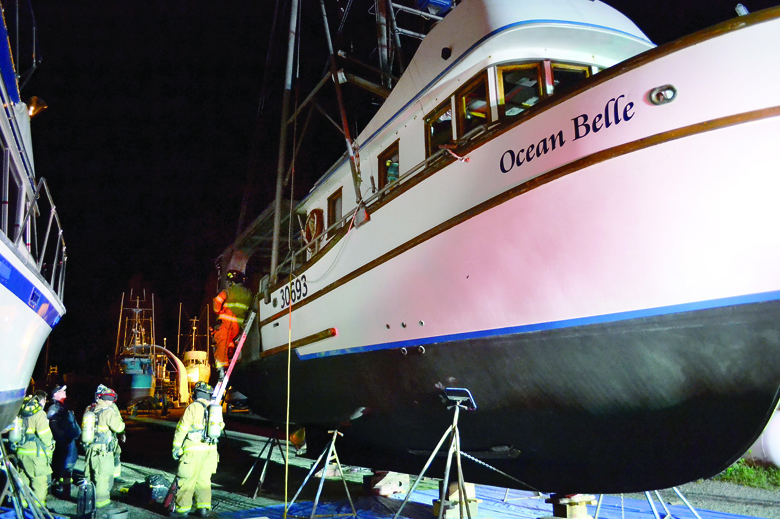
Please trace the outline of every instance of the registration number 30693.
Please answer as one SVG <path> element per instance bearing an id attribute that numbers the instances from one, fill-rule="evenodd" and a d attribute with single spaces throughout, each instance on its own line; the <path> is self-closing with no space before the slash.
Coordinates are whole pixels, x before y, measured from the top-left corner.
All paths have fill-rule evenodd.
<path id="1" fill-rule="evenodd" d="M 307 296 L 308 290 L 305 274 L 290 283 L 280 290 L 281 307 L 282 309 L 286 308 L 291 304 L 293 304 Z"/>

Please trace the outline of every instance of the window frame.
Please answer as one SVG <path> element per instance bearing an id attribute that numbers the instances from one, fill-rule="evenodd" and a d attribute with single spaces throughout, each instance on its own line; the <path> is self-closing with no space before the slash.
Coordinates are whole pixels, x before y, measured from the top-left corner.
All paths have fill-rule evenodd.
<path id="1" fill-rule="evenodd" d="M 447 99 L 430 112 L 425 118 L 426 157 L 430 157 L 440 149 L 433 149 L 433 145 L 431 139 L 432 136 L 430 130 L 432 121 L 439 119 L 446 111 L 450 110 L 451 114 L 455 114 L 454 105 L 454 98 L 451 94 Z M 452 123 L 451 134 L 451 142 L 454 142 L 456 135 L 455 121 L 457 116 L 453 115 L 450 122 Z"/>
<path id="2" fill-rule="evenodd" d="M 381 152 L 377 155 L 378 165 L 378 189 L 381 190 L 389 183 L 398 183 L 398 178 L 392 182 L 388 182 L 387 174 L 388 168 L 386 163 L 388 159 L 392 158 L 393 156 L 397 156 L 398 160 L 397 160 L 399 168 L 399 178 L 400 176 L 400 139 L 397 139 Z"/>
<path id="3" fill-rule="evenodd" d="M 530 62 L 510 63 L 496 66 L 496 90 L 499 120 L 505 121 L 514 119 L 532 107 L 530 107 L 519 114 L 515 116 L 506 116 L 506 109 L 503 73 L 524 69 L 535 69 L 537 74 L 537 83 L 536 90 L 538 98 L 537 104 L 543 100 L 548 94 L 543 87 L 545 83 L 545 68 L 542 61 L 528 61 Z"/>
<path id="4" fill-rule="evenodd" d="M 454 94 L 457 119 L 456 127 L 457 131 L 454 136 L 454 140 L 460 138 L 474 128 L 466 129 L 466 96 L 475 90 L 480 86 L 483 86 L 485 90 L 485 120 L 483 124 L 490 125 L 493 121 L 491 107 L 491 96 L 490 83 L 488 79 L 488 69 L 485 69 L 472 78 L 461 88 Z"/>
<path id="5" fill-rule="evenodd" d="M 338 189 L 328 196 L 327 203 L 327 211 L 325 227 L 329 229 L 337 222 L 343 218 L 343 188 L 339 187 Z M 336 203 L 339 199 L 341 201 L 339 214 L 338 217 L 334 216 Z M 327 232 L 327 238 L 330 239 L 339 229 L 335 228 Z"/>
<path id="6" fill-rule="evenodd" d="M 585 80 L 593 75 L 592 65 L 583 65 L 570 63 L 556 62 L 550 61 L 549 69 L 550 77 L 549 82 L 551 90 L 551 94 L 555 94 L 555 69 L 574 70 L 585 71 L 586 74 L 584 78 Z M 565 91 L 567 87 L 561 87 L 561 89 Z"/>

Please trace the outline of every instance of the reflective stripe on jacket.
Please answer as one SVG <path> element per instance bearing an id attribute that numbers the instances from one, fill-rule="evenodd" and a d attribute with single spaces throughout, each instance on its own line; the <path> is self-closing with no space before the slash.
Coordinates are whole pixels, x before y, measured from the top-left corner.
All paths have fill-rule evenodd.
<path id="1" fill-rule="evenodd" d="M 185 410 L 177 425 L 173 440 L 173 449 L 183 448 L 184 452 L 205 451 L 216 449 L 216 441 L 206 441 L 206 431 L 207 425 L 206 420 L 209 401 L 205 399 L 198 399 L 189 405 Z M 224 429 L 224 421 L 220 426 Z"/>
<path id="2" fill-rule="evenodd" d="M 40 457 L 45 456 L 49 458 L 54 448 L 53 436 L 49 425 L 49 421 L 45 413 L 42 409 L 28 417 L 23 418 L 23 424 L 25 435 L 25 441 L 18 446 L 16 451 L 18 455 L 33 456 Z"/>
<path id="3" fill-rule="evenodd" d="M 249 289 L 240 284 L 233 284 L 221 292 L 214 300 L 214 311 L 219 314 L 218 319 L 228 320 L 236 322 L 240 325 L 244 323 L 244 318 L 249 309 L 252 302 L 252 294 Z"/>
<path id="4" fill-rule="evenodd" d="M 110 445 L 114 444 L 116 440 L 116 435 L 125 431 L 125 425 L 117 407 L 113 403 L 106 401 L 100 401 L 106 403 L 96 404 L 91 407 L 96 416 L 95 437 L 93 444 Z"/>

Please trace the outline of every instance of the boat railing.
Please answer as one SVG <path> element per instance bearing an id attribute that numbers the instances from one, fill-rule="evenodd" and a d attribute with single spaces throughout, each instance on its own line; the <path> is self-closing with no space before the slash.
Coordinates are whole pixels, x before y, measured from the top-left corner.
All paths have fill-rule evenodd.
<path id="1" fill-rule="evenodd" d="M 346 225 L 350 224 L 361 207 L 368 206 L 379 199 L 393 189 L 406 182 L 415 175 L 423 171 L 432 164 L 444 157 L 449 156 L 458 157 L 447 147 L 441 147 L 440 149 L 400 175 L 396 181 L 387 184 L 363 200 L 364 205 L 357 206 L 331 225 L 324 229 L 309 242 L 296 250 L 291 246 L 289 251 L 293 251 L 279 265 L 277 272 L 293 272 L 297 266 L 305 262 L 304 258 L 312 243 L 317 243 L 324 237 Z M 465 134 L 454 143 L 456 148 L 463 146 L 489 131 L 487 125 L 483 124 L 477 126 Z M 302 235 L 299 231 L 296 235 Z"/>
<path id="2" fill-rule="evenodd" d="M 41 274 L 62 301 L 64 294 L 65 270 L 67 260 L 66 247 L 61 223 L 47 183 L 45 178 L 40 178 L 35 189 L 23 220 L 17 229 L 14 244 L 17 249 L 26 251 L 35 262 L 36 268 Z M 37 221 L 44 216 L 39 203 L 41 193 L 45 194 L 45 199 L 48 203 L 49 210 L 45 233 L 41 240 Z M 26 240 L 22 246 L 22 239 Z M 51 241 L 52 247 L 48 248 Z"/>

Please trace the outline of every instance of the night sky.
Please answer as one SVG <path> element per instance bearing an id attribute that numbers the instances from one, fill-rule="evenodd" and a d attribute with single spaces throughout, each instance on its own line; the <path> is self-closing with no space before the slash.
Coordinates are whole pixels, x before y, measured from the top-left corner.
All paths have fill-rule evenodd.
<path id="1" fill-rule="evenodd" d="M 278 46 L 271 63 L 272 89 L 261 118 L 257 119 L 275 1 L 269 0 L 232 0 L 228 2 L 99 0 L 33 0 L 41 63 L 22 92 L 23 100 L 35 95 L 47 101 L 49 108 L 31 121 L 37 175 L 47 178 L 64 227 L 69 256 L 65 299 L 67 313 L 50 338 L 50 363 L 59 365 L 60 372 L 101 367 L 114 350 L 120 299 L 134 284 L 156 294 L 158 343 L 175 344 L 179 305 L 184 309 L 183 321 L 200 313 L 213 294 L 213 261 L 234 239 L 245 187 L 249 176 L 252 192 L 249 221 L 271 201 L 275 175 L 283 46 Z M 656 43 L 661 44 L 735 16 L 735 0 L 616 0 L 606 1 L 630 17 Z M 372 30 L 367 0 L 356 0 L 349 19 Z M 307 147 L 310 155 L 336 157 L 344 152 L 337 137 L 335 150 L 317 149 L 322 140 Z M 769 0 L 746 0 L 741 2 L 752 11 L 780 4 Z M 319 25 L 319 2 L 303 0 L 304 9 Z M 362 43 L 352 32 L 337 43 L 340 48 Z M 323 48 L 321 24 L 309 40 Z M 321 77 L 326 62 L 318 60 L 313 77 Z M 739 64 L 723 64 L 731 72 L 740 70 Z M 362 42 L 370 51 L 376 45 L 371 41 Z M 334 11 L 330 26 L 338 26 Z"/>

